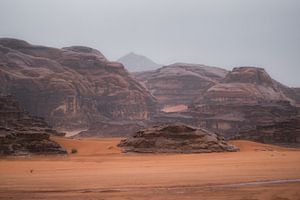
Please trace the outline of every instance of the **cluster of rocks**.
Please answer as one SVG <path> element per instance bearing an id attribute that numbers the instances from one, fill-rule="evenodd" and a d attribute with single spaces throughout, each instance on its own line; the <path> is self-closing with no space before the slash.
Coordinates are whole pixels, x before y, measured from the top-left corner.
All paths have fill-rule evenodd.
<path id="1" fill-rule="evenodd" d="M 207 131 L 203 129 L 193 127 L 182 124 L 174 124 L 172 125 L 156 126 L 138 131 L 130 137 L 124 140 L 122 140 L 118 146 L 122 148 L 124 152 L 154 153 L 198 153 L 221 152 L 231 152 L 238 151 L 238 148 L 234 146 L 227 143 L 224 138 L 213 133 Z"/>
<path id="2" fill-rule="evenodd" d="M 47 125 L 47 124 L 42 118 L 36 117 L 32 117 L 21 108 L 16 100 L 11 96 L 0 96 L 0 155 L 15 155 L 38 154 L 65 154 L 66 152 L 60 145 L 50 139 L 50 135 L 63 136 L 64 134 L 56 131 Z"/>

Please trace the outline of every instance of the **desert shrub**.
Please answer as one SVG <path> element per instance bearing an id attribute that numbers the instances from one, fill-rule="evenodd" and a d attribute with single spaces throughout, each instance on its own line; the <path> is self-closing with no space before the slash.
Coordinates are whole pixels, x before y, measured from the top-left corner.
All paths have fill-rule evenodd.
<path id="1" fill-rule="evenodd" d="M 76 154 L 78 152 L 77 149 L 73 148 L 72 147 L 71 152 L 72 154 Z"/>

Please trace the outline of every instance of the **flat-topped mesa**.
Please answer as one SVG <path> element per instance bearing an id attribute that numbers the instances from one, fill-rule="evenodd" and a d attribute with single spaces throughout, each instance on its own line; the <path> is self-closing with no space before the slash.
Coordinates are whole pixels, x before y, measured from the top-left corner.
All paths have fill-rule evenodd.
<path id="1" fill-rule="evenodd" d="M 229 152 L 238 151 L 238 148 L 234 146 L 229 144 L 221 137 L 211 132 L 202 129 L 189 126 L 182 124 L 169 124 L 171 125 L 156 126 L 138 131 L 132 136 L 124 140 L 122 140 L 118 146 L 122 148 L 124 152 L 152 153 L 200 153 L 219 152 L 223 152 L 227 151 Z"/>
<path id="2" fill-rule="evenodd" d="M 124 69 L 124 66 L 120 63 L 108 61 L 100 51 L 88 47 L 76 46 L 66 47 L 61 49 L 41 46 L 33 45 L 21 40 L 4 38 L 0 40 L 0 92 L 14 95 L 22 106 L 33 115 L 44 117 L 50 124 L 60 128 L 86 128 L 92 124 L 99 121 L 120 120 L 144 120 L 150 118 L 152 114 L 156 112 L 156 101 L 154 97 Z"/>
<path id="3" fill-rule="evenodd" d="M 65 134 L 60 133 L 53 129 L 41 118 L 33 117 L 28 114 L 21 108 L 16 100 L 11 96 L 0 96 L 0 155 L 16 155 L 39 154 L 64 154 L 67 152 L 62 148 L 55 142 L 50 140 L 50 135 L 61 136 Z"/>

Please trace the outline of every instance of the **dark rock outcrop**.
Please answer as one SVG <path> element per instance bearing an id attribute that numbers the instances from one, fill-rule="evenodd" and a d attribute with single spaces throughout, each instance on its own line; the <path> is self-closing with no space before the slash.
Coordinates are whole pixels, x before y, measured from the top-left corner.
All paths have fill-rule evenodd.
<path id="1" fill-rule="evenodd" d="M 284 119 L 270 123 L 267 123 L 259 125 L 255 129 L 249 130 L 251 131 L 242 132 L 238 135 L 234 136 L 237 138 L 249 139 L 258 141 L 262 141 L 268 143 L 272 143 L 285 145 L 290 146 L 300 147 L 300 116 L 294 116 L 292 117 L 284 120 Z"/>
<path id="2" fill-rule="evenodd" d="M 234 146 L 229 144 L 221 137 L 215 134 L 199 128 L 196 128 L 182 124 L 171 124 L 173 125 L 157 126 L 146 129 L 141 130 L 137 132 L 132 136 L 127 139 L 121 141 L 118 146 L 123 148 L 124 152 L 154 153 L 197 153 L 220 152 L 228 151 L 231 152 L 239 150 Z"/>
<path id="3" fill-rule="evenodd" d="M 50 140 L 50 135 L 57 135 L 61 136 L 65 134 L 56 131 L 51 128 L 47 124 L 42 118 L 33 117 L 28 114 L 21 109 L 17 101 L 11 96 L 0 96 L 0 155 L 15 155 L 38 154 L 64 154 L 67 152 L 59 146 L 56 142 Z"/>
<path id="4" fill-rule="evenodd" d="M 150 118 L 152 112 L 156 112 L 155 103 L 155 99 L 142 85 L 132 78 L 120 63 L 108 61 L 99 51 L 91 48 L 78 46 L 68 47 L 60 49 L 33 45 L 21 40 L 2 38 L 0 41 L 0 92 L 14 95 L 22 106 L 33 115 L 45 118 L 53 126 L 63 128 L 85 128 L 100 121 L 121 120 L 142 120 Z"/>

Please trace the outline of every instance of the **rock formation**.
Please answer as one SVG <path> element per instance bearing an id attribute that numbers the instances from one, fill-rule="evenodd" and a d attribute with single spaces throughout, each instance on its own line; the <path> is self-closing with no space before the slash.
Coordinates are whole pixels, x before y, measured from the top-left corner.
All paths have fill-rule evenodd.
<path id="1" fill-rule="evenodd" d="M 118 62 L 122 63 L 128 71 L 133 72 L 145 71 L 152 70 L 156 69 L 160 67 L 160 65 L 151 60 L 145 56 L 139 55 L 136 54 L 131 52 L 131 53 L 128 54 L 118 59 Z"/>
<path id="2" fill-rule="evenodd" d="M 199 128 L 196 128 L 182 124 L 170 124 L 172 125 L 159 126 L 155 126 L 151 128 L 144 129 L 137 132 L 132 136 L 127 139 L 121 141 L 118 146 L 123 148 L 124 152 L 154 153 L 197 153 L 220 152 L 228 151 L 231 152 L 239 150 L 236 147 L 225 142 L 223 138 L 215 134 Z"/>
<path id="3" fill-rule="evenodd" d="M 141 120 L 148 119 L 153 111 L 155 113 L 155 99 L 143 86 L 130 76 L 124 68 L 122 64 L 108 61 L 100 52 L 94 49 L 86 47 L 76 46 L 59 49 L 41 46 L 32 45 L 24 41 L 4 38 L 0 40 L 0 92 L 14 95 L 22 106 L 33 115 L 43 117 L 53 126 L 63 128 L 78 128 L 87 127 L 94 123 L 113 120 Z"/>
<path id="4" fill-rule="evenodd" d="M 171 111 L 173 106 L 183 105 L 187 106 L 190 104 L 197 98 L 203 94 L 206 90 L 217 83 L 225 77 L 227 73 L 227 71 L 223 69 L 215 67 L 208 67 L 208 66 L 192 64 L 178 63 L 163 67 L 154 71 L 134 73 L 134 76 L 147 87 L 150 91 L 157 99 L 160 106 L 163 110 L 169 107 Z"/>
<path id="5" fill-rule="evenodd" d="M 15 155 L 38 154 L 64 154 L 67 152 L 58 145 L 58 144 L 50 140 L 50 135 L 65 135 L 58 132 L 49 127 L 45 121 L 41 118 L 31 116 L 22 110 L 19 105 L 17 101 L 11 96 L 0 96 L 0 155 Z"/>
<path id="6" fill-rule="evenodd" d="M 256 140 L 264 142 L 295 142 L 300 133 L 296 126 L 293 126 L 294 122 L 289 122 L 297 117 L 298 113 L 297 108 L 291 104 L 295 101 L 284 94 L 281 88 L 262 68 L 248 67 L 235 68 L 220 82 L 209 88 L 196 102 L 191 108 L 196 116 L 195 117 L 199 125 L 216 132 L 227 138 L 243 138 Z M 282 132 L 280 132 L 286 136 L 278 137 L 278 131 L 284 128 L 285 124 L 291 124 L 292 126 Z M 262 130 L 268 129 L 268 134 Z M 273 130 L 269 129 L 273 126 Z M 287 133 L 289 131 L 294 133 Z"/>
<path id="7" fill-rule="evenodd" d="M 161 123 L 167 123 L 182 122 L 194 126 L 203 127 L 223 136 L 228 139 L 242 138 L 265 142 L 277 143 L 284 142 L 292 143 L 297 142 L 300 134 L 296 124 L 298 118 L 300 94 L 297 88 L 289 88 L 273 80 L 264 69 L 253 67 L 243 67 L 235 68 L 230 72 L 217 68 L 213 68 L 197 65 L 176 64 L 161 68 L 155 71 L 135 73 L 135 75 L 157 98 L 162 112 L 153 117 L 154 121 Z M 180 108 L 187 107 L 185 110 Z"/>

